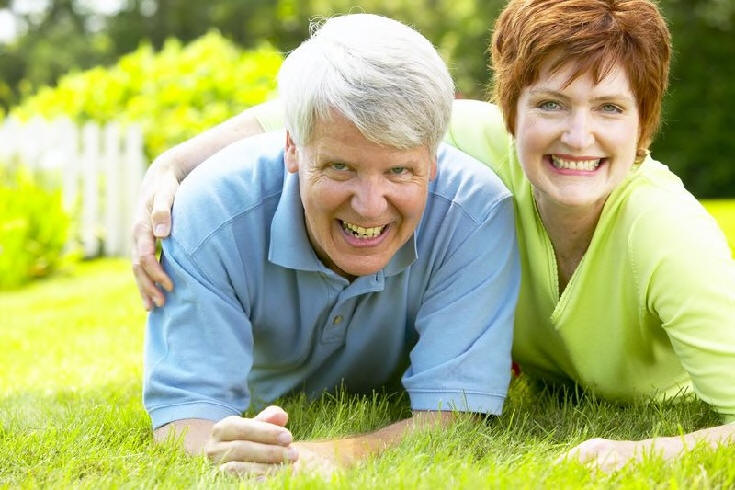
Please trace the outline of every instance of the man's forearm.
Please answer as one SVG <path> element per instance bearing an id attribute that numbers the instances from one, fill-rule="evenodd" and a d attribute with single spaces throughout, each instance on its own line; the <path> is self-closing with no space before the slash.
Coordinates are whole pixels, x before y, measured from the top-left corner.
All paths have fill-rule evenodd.
<path id="1" fill-rule="evenodd" d="M 293 444 L 299 451 L 301 455 L 300 460 L 306 459 L 310 453 L 332 461 L 338 467 L 349 467 L 365 459 L 370 456 L 379 454 L 386 450 L 399 444 L 406 437 L 418 431 L 435 427 L 444 427 L 450 424 L 455 418 L 457 414 L 451 412 L 437 411 L 416 411 L 413 416 L 369 433 L 347 438 L 318 441 L 301 441 Z"/>
<path id="2" fill-rule="evenodd" d="M 262 133 L 264 130 L 254 114 L 255 109 L 251 108 L 188 140 L 173 147 L 162 154 L 155 160 L 173 165 L 177 178 L 180 181 L 195 167 L 212 155 L 228 145 L 234 142 L 247 137 Z"/>
<path id="3" fill-rule="evenodd" d="M 185 419 L 174 421 L 154 431 L 154 440 L 159 443 L 171 437 L 181 437 L 187 452 L 192 455 L 205 454 L 222 469 L 239 473 L 262 473 L 277 470 L 279 465 L 285 462 L 293 462 L 295 471 L 315 471 L 327 474 L 338 468 L 348 468 L 370 456 L 379 454 L 389 448 L 397 445 L 407 436 L 423 429 L 446 426 L 456 417 L 452 412 L 414 412 L 413 416 L 370 433 L 348 438 L 328 440 L 291 442 L 290 438 L 284 441 L 278 436 L 287 431 L 284 427 L 286 420 L 271 419 L 269 415 L 258 415 L 255 420 L 238 417 L 229 417 L 217 423 L 202 419 Z M 259 427 L 262 433 L 255 433 Z"/>

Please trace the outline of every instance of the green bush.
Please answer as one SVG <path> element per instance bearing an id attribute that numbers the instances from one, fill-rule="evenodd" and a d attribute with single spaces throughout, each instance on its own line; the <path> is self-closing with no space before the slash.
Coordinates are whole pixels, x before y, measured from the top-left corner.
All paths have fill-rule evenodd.
<path id="1" fill-rule="evenodd" d="M 60 264 L 63 248 L 67 241 L 70 221 L 62 207 L 61 190 L 50 190 L 42 184 L 40 177 L 21 166 L 0 166 L 0 290 L 16 287 L 32 279 L 47 275 Z"/>
<path id="2" fill-rule="evenodd" d="M 279 52 L 267 45 L 251 51 L 243 51 L 217 33 L 212 32 L 185 46 L 177 40 L 168 40 L 160 52 L 155 52 L 150 45 L 144 44 L 138 50 L 123 57 L 113 66 L 96 68 L 63 76 L 56 87 L 45 87 L 13 110 L 11 114 L 22 119 L 39 115 L 49 118 L 67 116 L 79 122 L 92 120 L 104 123 L 113 120 L 134 122 L 142 124 L 146 156 L 151 159 L 168 148 L 232 116 L 246 108 L 264 101 L 275 89 L 275 76 L 283 58 Z"/>

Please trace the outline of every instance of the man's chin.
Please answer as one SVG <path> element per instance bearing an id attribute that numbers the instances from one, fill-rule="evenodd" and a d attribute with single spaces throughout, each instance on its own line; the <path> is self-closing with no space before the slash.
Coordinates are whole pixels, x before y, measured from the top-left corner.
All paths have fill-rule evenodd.
<path id="1" fill-rule="evenodd" d="M 344 277 L 348 276 L 352 278 L 363 276 L 373 275 L 382 269 L 387 265 L 387 261 L 381 261 L 377 263 L 366 259 L 364 256 L 353 260 L 347 261 L 341 264 L 336 264 L 337 270 L 334 271 L 336 272 Z"/>

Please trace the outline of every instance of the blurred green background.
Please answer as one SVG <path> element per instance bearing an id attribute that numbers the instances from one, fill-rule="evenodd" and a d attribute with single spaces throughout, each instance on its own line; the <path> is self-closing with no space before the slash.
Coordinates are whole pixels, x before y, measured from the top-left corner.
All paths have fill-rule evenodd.
<path id="1" fill-rule="evenodd" d="M 309 19 L 338 13 L 362 11 L 389 15 L 415 26 L 437 45 L 450 66 L 462 96 L 484 98 L 489 77 L 486 50 L 493 21 L 505 2 L 497 0 L 218 0 L 203 2 L 176 0 L 0 0 L 0 26 L 13 24 L 18 37 L 0 42 L 0 110 L 7 112 L 33 95 L 44 85 L 55 85 L 65 73 L 115 64 L 122 55 L 137 50 L 143 42 L 154 51 L 161 50 L 168 38 L 187 43 L 215 30 L 236 49 L 262 48 L 266 43 L 282 53 L 290 50 L 308 35 Z M 673 32 L 675 52 L 670 92 L 666 99 L 663 128 L 653 147 L 654 155 L 681 176 L 690 190 L 699 198 L 732 197 L 735 193 L 735 166 L 731 162 L 735 147 L 735 0 L 662 0 L 660 4 Z M 248 93 L 250 85 L 222 89 L 221 100 L 208 96 L 207 104 L 219 105 L 193 125 L 197 129 L 227 117 L 259 98 Z M 189 135 L 190 131 L 178 130 L 171 137 L 147 146 L 147 151 L 158 151 L 171 141 Z M 221 60 L 211 60 L 220 70 L 228 70 L 232 60 L 231 54 L 224 54 Z M 179 110 L 179 117 L 193 117 L 183 105 Z M 228 102 L 227 97 L 238 97 L 237 103 Z M 212 74 L 200 71 L 200 80 Z M 101 117 L 97 114 L 83 113 L 88 117 Z"/>
<path id="2" fill-rule="evenodd" d="M 202 2 L 178 0 L 0 0 L 0 121 L 9 114 L 19 119 L 68 117 L 77 122 L 132 122 L 142 127 L 143 149 L 148 162 L 167 148 L 275 94 L 275 75 L 285 54 L 308 36 L 310 20 L 339 13 L 367 12 L 388 15 L 416 27 L 436 45 L 451 69 L 461 97 L 486 98 L 490 77 L 487 48 L 494 20 L 506 0 L 217 0 Z M 663 125 L 653 145 L 654 157 L 672 167 L 698 199 L 735 198 L 735 94 L 735 0 L 660 0 L 660 5 L 673 34 L 674 52 L 670 90 L 665 99 Z M 63 218 L 59 193 L 13 162 L 0 162 L 0 289 L 19 285 L 31 278 L 45 275 L 57 265 L 66 237 L 75 230 L 75 220 Z M 734 208 L 729 203 L 717 207 L 719 222 Z"/>

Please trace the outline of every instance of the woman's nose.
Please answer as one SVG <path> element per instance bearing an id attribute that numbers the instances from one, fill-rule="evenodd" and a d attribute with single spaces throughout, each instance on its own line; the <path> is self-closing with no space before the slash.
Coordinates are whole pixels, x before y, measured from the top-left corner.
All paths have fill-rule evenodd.
<path id="1" fill-rule="evenodd" d="M 567 125 L 562 134 L 561 141 L 572 149 L 579 150 L 585 149 L 591 146 L 594 142 L 594 138 L 591 119 L 588 113 L 580 110 L 572 113 L 567 121 Z"/>

